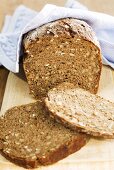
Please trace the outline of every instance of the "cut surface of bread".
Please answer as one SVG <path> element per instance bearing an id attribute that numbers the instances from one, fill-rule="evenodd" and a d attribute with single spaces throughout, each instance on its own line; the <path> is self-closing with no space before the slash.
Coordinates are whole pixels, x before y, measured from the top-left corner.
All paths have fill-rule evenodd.
<path id="1" fill-rule="evenodd" d="M 44 109 L 44 107 L 41 103 L 37 102 L 31 104 L 15 107 L 7 111 L 5 115 L 0 118 L 0 149 L 2 154 L 8 159 L 27 168 L 34 168 L 38 166 L 51 164 L 60 160 L 80 149 L 80 148 L 86 144 L 86 142 L 87 136 L 83 134 L 80 134 L 67 128 L 51 119 L 47 113 Z"/>
<path id="2" fill-rule="evenodd" d="M 59 84 L 64 82 L 68 82 L 72 83 L 93 93 L 96 93 L 98 89 L 102 63 L 101 62 L 101 57 L 99 44 L 95 35 L 93 31 L 89 25 L 83 21 L 71 18 L 67 18 L 65 19 L 61 19 L 44 25 L 26 34 L 23 41 L 25 54 L 23 65 L 31 93 L 38 98 L 38 97 L 42 96 L 46 96 L 48 91 L 52 88 Z"/>
<path id="3" fill-rule="evenodd" d="M 48 109 L 49 109 L 52 116 L 53 117 L 72 129 L 76 129 L 77 131 L 84 132 L 91 135 L 96 136 L 108 138 L 114 138 L 114 104 L 107 100 L 102 98 L 101 97 L 84 90 L 85 89 L 77 88 L 73 85 L 68 83 L 64 83 L 59 86 L 58 87 L 53 89 L 48 92 L 48 96 L 45 100 L 46 105 Z"/>

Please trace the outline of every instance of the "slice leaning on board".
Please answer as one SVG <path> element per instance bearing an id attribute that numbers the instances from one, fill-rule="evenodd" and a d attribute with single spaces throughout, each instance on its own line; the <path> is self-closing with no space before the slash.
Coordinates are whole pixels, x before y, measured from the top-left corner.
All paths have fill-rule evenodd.
<path id="1" fill-rule="evenodd" d="M 48 92 L 48 96 L 45 100 L 46 105 L 50 112 L 52 117 L 56 119 L 60 122 L 69 127 L 78 131 L 87 133 L 88 134 L 95 136 L 99 136 L 107 138 L 114 138 L 114 104 L 107 100 L 102 98 L 97 95 L 91 93 L 80 88 L 76 88 L 73 84 L 68 83 L 64 83 L 53 89 Z"/>

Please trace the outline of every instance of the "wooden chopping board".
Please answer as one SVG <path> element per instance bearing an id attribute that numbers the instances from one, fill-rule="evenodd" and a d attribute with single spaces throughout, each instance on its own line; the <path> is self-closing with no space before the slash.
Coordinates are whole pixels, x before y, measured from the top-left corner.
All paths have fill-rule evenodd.
<path id="1" fill-rule="evenodd" d="M 103 140 L 91 138 L 87 145 L 82 148 L 82 149 L 66 158 L 53 165 L 39 168 L 37 169 L 42 170 L 56 170 L 60 169 L 65 170 L 95 170 L 113 170 L 114 168 L 114 150 L 113 152 L 114 144 L 114 139 L 107 140 Z M 13 106 L 34 102 L 34 99 L 29 94 L 29 90 L 28 85 L 25 79 L 23 72 L 19 72 L 21 73 L 17 75 L 10 73 L 8 78 L 4 97 L 1 112 L 2 115 L 5 111 Z M 99 90 L 98 94 L 109 100 L 114 102 L 114 71 L 113 71 L 109 68 L 105 66 L 104 66 L 102 70 L 102 74 L 101 77 Z M 5 159 L 4 157 L 0 156 L 0 170 L 23 170 L 24 168 L 19 167 Z"/>
<path id="2" fill-rule="evenodd" d="M 114 150 L 113 152 L 114 144 L 114 139 L 110 140 L 100 140 L 92 138 L 91 138 L 87 145 L 82 148 L 82 149 L 59 162 L 53 165 L 39 168 L 36 169 L 43 170 L 76 170 L 114 170 Z M 9 74 L 6 87 L 2 106 L 0 114 L 3 114 L 7 109 L 12 107 L 13 106 L 34 102 L 34 100 L 29 94 L 29 89 L 22 71 L 20 74 L 16 75 L 12 73 Z M 2 15 L 4 15 L 8 12 L 5 11 L 13 11 L 15 7 L 21 3 L 23 3 L 28 6 L 35 9 L 41 9 L 45 3 L 53 3 L 59 5 L 63 5 L 65 1 L 66 0 L 47 0 L 49 1 L 41 0 L 43 1 L 37 0 L 9 0 L 11 1 L 5 0 L 1 0 L 0 7 L 1 5 Z M 98 94 L 109 100 L 114 102 L 114 71 L 107 67 L 103 67 L 99 90 Z M 104 12 L 108 12 L 113 15 L 113 10 L 114 0 L 110 0 L 110 4 L 108 0 L 98 0 L 94 1 L 88 0 L 79 0 L 82 2 L 87 5 L 90 9 Z M 0 155 L 0 170 L 24 170 L 24 168 L 17 166 L 14 164 L 10 162 Z"/>

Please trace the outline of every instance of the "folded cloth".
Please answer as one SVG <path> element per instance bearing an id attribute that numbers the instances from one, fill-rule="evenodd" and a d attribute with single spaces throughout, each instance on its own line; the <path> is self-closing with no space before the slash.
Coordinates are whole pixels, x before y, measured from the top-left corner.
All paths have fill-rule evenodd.
<path id="1" fill-rule="evenodd" d="M 70 17 L 77 18 L 83 20 L 89 24 L 93 29 L 96 33 L 97 36 L 100 43 L 103 56 L 102 59 L 103 59 L 103 63 L 110 66 L 114 69 L 114 17 L 103 13 L 94 12 L 90 11 L 84 6 L 78 2 L 74 0 L 68 0 L 65 6 L 66 7 L 59 7 L 54 5 L 48 4 L 44 6 L 44 7 L 39 13 L 23 6 L 22 5 L 17 8 L 13 15 L 14 16 L 8 16 L 6 17 L 4 26 L 0 35 L 0 61 L 1 65 L 3 65 L 8 69 L 13 72 L 19 72 L 19 58 L 22 54 L 22 50 L 21 46 L 22 40 L 22 36 L 29 31 L 46 23 L 62 18 Z"/>

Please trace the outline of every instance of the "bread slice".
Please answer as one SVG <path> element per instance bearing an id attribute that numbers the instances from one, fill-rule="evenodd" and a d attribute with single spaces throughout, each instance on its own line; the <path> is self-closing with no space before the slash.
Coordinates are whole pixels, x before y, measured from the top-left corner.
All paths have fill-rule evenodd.
<path id="1" fill-rule="evenodd" d="M 5 115 L 4 116 L 0 118 L 0 149 L 3 155 L 8 159 L 18 164 L 27 168 L 34 168 L 38 166 L 51 164 L 60 160 L 80 149 L 80 148 L 86 144 L 87 136 L 83 134 L 80 134 L 67 128 L 51 119 L 48 114 L 44 109 L 44 107 L 42 103 L 38 102 L 30 104 L 16 107 L 15 107 L 7 111 Z"/>
<path id="2" fill-rule="evenodd" d="M 31 31 L 25 35 L 23 40 L 25 55 L 23 64 L 25 72 L 30 89 L 31 93 L 37 98 L 39 98 L 43 96 L 47 96 L 47 92 L 52 88 L 61 83 L 65 82 L 69 82 L 74 84 L 79 87 L 86 89 L 93 93 L 97 93 L 101 71 L 102 64 L 101 59 L 100 47 L 96 37 L 92 29 L 86 22 L 72 18 L 67 18 L 65 19 L 61 19 L 44 25 Z"/>
<path id="3" fill-rule="evenodd" d="M 107 138 L 114 138 L 114 103 L 111 103 L 111 102 L 91 93 L 80 88 L 76 88 L 74 85 L 67 83 L 63 83 L 63 84 L 53 89 L 48 92 L 48 96 L 45 100 L 46 105 L 51 113 L 52 117 L 53 117 L 57 120 L 58 120 L 67 126 L 71 127 L 71 129 L 76 129 L 77 131 L 84 132 L 91 135 L 95 136 L 99 136 Z"/>

